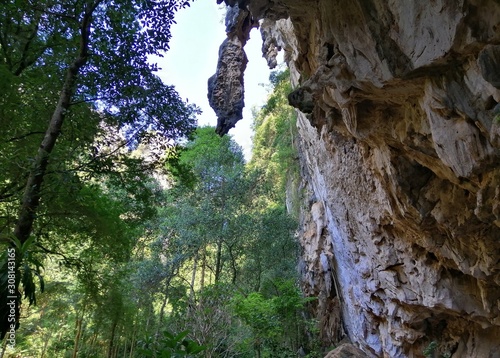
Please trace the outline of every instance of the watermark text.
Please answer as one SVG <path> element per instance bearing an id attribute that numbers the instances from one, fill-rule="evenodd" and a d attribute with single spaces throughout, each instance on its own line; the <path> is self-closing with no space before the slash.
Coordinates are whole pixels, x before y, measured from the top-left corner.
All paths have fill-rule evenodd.
<path id="1" fill-rule="evenodd" d="M 7 254 L 8 262 L 7 260 L 8 270 L 8 283 L 7 290 L 8 294 L 7 299 L 8 312 L 9 312 L 8 316 L 9 330 L 7 333 L 7 342 L 10 348 L 14 348 L 16 343 L 16 309 L 17 303 L 16 276 L 16 252 L 15 248 L 7 248 Z"/>

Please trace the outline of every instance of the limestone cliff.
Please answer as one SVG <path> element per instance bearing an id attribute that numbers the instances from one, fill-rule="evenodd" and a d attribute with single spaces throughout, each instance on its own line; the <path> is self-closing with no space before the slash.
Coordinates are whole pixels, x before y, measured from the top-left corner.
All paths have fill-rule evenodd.
<path id="1" fill-rule="evenodd" d="M 425 349 L 436 344 L 435 356 L 468 357 L 500 357 L 500 104 L 500 2 L 493 0 L 440 0 L 418 1 L 388 0 L 243 0 L 229 4 L 249 13 L 253 25 L 259 21 L 263 39 L 263 52 L 272 66 L 276 52 L 283 49 L 296 89 L 289 96 L 290 103 L 299 110 L 299 142 L 304 184 L 309 193 L 308 210 L 304 212 L 302 243 L 304 250 L 302 267 L 305 292 L 321 297 L 316 308 L 321 320 L 323 340 L 333 342 L 346 336 L 371 357 L 422 357 Z M 221 123 L 233 123 L 234 118 L 219 117 Z"/>

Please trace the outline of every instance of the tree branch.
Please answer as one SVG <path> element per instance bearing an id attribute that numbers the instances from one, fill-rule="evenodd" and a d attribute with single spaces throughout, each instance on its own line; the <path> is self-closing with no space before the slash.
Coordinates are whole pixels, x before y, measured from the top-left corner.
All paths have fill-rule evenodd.
<path id="1" fill-rule="evenodd" d="M 20 136 L 11 138 L 5 141 L 5 143 L 8 143 L 23 139 L 29 136 L 37 134 L 43 134 L 46 132 L 38 131 L 33 131 L 35 132 L 30 132 Z"/>
<path id="2" fill-rule="evenodd" d="M 16 183 L 14 182 L 4 187 L 0 192 L 0 202 L 6 202 L 6 199 L 8 199 L 12 197 L 23 189 L 23 185 L 19 185 L 16 189 Z"/>
<path id="3" fill-rule="evenodd" d="M 112 97 L 95 97 L 93 98 L 85 99 L 71 102 L 70 104 L 71 106 L 80 104 L 85 103 L 89 103 L 101 100 L 105 100 L 110 98 Z"/>
<path id="4" fill-rule="evenodd" d="M 12 61 L 9 53 L 8 52 L 9 45 L 8 47 L 6 40 L 6 36 L 4 36 L 0 31 L 0 48 L 1 48 L 5 58 L 5 60 L 9 69 L 13 68 L 12 67 Z"/>
<path id="5" fill-rule="evenodd" d="M 67 265 L 73 266 L 79 269 L 83 266 L 84 266 L 84 264 L 81 260 L 74 258 L 66 256 L 64 253 L 54 251 L 43 246 L 39 243 L 36 243 L 36 246 L 41 249 L 45 253 L 62 257 Z"/>
<path id="6" fill-rule="evenodd" d="M 33 41 L 37 37 L 41 16 L 39 12 L 35 17 L 35 22 L 34 27 L 27 39 L 27 40 L 23 48 L 21 57 L 18 69 L 14 73 L 15 76 L 19 76 L 24 70 L 36 61 L 36 58 L 32 60 L 28 61 L 28 56 L 29 50 Z"/>

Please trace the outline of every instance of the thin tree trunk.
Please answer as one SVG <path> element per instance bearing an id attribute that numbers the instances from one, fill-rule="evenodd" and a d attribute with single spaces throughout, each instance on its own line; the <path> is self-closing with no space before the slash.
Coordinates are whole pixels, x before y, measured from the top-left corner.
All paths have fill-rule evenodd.
<path id="1" fill-rule="evenodd" d="M 257 355 L 257 358 L 261 358 L 261 348 L 260 343 L 257 343 L 256 351 Z"/>
<path id="2" fill-rule="evenodd" d="M 233 253 L 233 248 L 234 244 L 232 245 L 227 245 L 228 247 L 228 251 L 231 261 L 232 277 L 231 282 L 234 286 L 236 283 L 236 281 L 238 272 L 236 264 L 236 260 Z"/>
<path id="3" fill-rule="evenodd" d="M 42 337 L 44 337 L 44 341 L 41 354 L 41 358 L 45 358 L 45 357 L 50 339 L 52 336 L 52 330 L 48 330 L 46 334 Z M 46 308 L 44 305 L 41 310 L 39 319 L 41 320 L 44 316 Z"/>
<path id="4" fill-rule="evenodd" d="M 119 344 L 116 344 L 114 349 L 113 352 L 112 358 L 117 358 L 118 356 Z"/>
<path id="5" fill-rule="evenodd" d="M 117 320 L 115 320 L 112 325 L 111 335 L 108 348 L 108 358 L 113 358 L 114 346 L 113 347 L 115 335 L 116 334 Z"/>
<path id="6" fill-rule="evenodd" d="M 43 346 L 41 354 L 41 358 L 45 358 L 46 355 L 49 342 L 52 335 L 52 334 L 48 333 L 45 337 Z"/>
<path id="7" fill-rule="evenodd" d="M 135 340 L 137 333 L 137 329 L 135 328 L 134 327 L 131 342 L 131 344 L 129 358 L 133 358 L 134 354 L 133 356 L 135 345 Z"/>
<path id="8" fill-rule="evenodd" d="M 76 358 L 77 356 L 79 345 L 79 343 L 82 331 L 82 327 L 83 315 L 82 313 L 82 317 L 78 318 L 77 316 L 76 325 L 76 332 L 74 342 L 74 348 L 72 356 L 72 358 Z"/>
<path id="9" fill-rule="evenodd" d="M 170 283 L 170 279 L 167 279 L 165 285 L 165 289 L 164 296 L 162 304 L 160 311 L 159 320 L 159 325 L 157 326 L 161 326 L 162 323 L 164 318 L 165 309 L 168 302 L 168 296 Z"/>
<path id="10" fill-rule="evenodd" d="M 202 291 L 205 285 L 206 263 L 206 248 L 204 247 L 202 251 L 202 265 L 201 272 L 200 285 Z"/>
<path id="11" fill-rule="evenodd" d="M 97 344 L 96 344 L 98 336 L 98 332 L 94 329 L 94 331 L 92 334 L 88 344 L 87 345 L 87 346 L 91 351 L 100 350 L 100 348 L 96 348 Z"/>
<path id="12" fill-rule="evenodd" d="M 194 302 L 194 290 L 196 275 L 198 260 L 198 254 L 197 252 L 194 258 L 193 269 L 190 287 L 190 301 L 192 305 Z"/>
<path id="13" fill-rule="evenodd" d="M 147 310 L 147 318 L 146 323 L 145 332 L 148 332 L 149 327 L 151 319 L 152 312 L 152 308 L 151 305 L 148 305 Z"/>
<path id="14" fill-rule="evenodd" d="M 120 356 L 125 357 L 126 357 L 127 350 L 127 346 L 128 340 L 127 341 L 127 337 L 126 333 L 124 337 L 124 341 L 123 354 Z"/>
<path id="15" fill-rule="evenodd" d="M 215 283 L 217 284 L 219 282 L 221 274 L 222 268 L 222 240 L 219 240 L 217 243 L 216 265 L 215 272 Z"/>
<path id="16" fill-rule="evenodd" d="M 164 296 L 162 304 L 160 311 L 159 319 L 155 335 L 155 342 L 157 342 L 160 335 L 160 331 L 164 317 L 165 308 L 168 301 L 168 290 L 170 282 L 170 280 L 167 280 L 166 284 L 165 282 L 166 287 L 165 289 Z"/>

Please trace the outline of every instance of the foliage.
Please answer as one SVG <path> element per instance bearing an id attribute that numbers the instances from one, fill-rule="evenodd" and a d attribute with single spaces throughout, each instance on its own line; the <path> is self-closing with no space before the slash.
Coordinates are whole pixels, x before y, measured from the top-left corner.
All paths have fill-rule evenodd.
<path id="1" fill-rule="evenodd" d="M 236 313 L 244 322 L 250 326 L 254 332 L 256 341 L 262 338 L 267 338 L 272 339 L 281 333 L 279 330 L 280 328 L 276 319 L 276 310 L 273 304 L 272 300 L 266 300 L 260 292 L 253 292 L 246 296 L 237 296 L 235 299 L 235 309 Z"/>
<path id="2" fill-rule="evenodd" d="M 438 342 L 434 341 L 433 341 L 429 343 L 429 344 L 422 352 L 425 357 L 436 357 L 437 355 L 438 349 L 439 347 Z M 448 358 L 452 355 L 448 352 L 441 354 L 439 354 L 439 358 Z"/>
<path id="3" fill-rule="evenodd" d="M 252 225 L 248 231 L 252 235 L 244 245 L 245 259 L 242 264 L 241 271 L 242 282 L 252 290 L 259 291 L 265 289 L 266 282 L 273 282 L 280 278 L 292 278 L 296 276 L 296 262 L 293 258 L 297 257 L 298 251 L 297 242 L 292 238 L 297 226 L 296 221 L 287 213 L 284 205 L 279 205 L 275 204 L 263 209 L 261 209 L 254 213 L 251 218 Z"/>
<path id="4" fill-rule="evenodd" d="M 428 357 L 432 357 L 433 356 L 436 349 L 438 345 L 436 341 L 433 341 L 429 343 L 429 345 L 425 348 L 423 352 L 424 356 Z"/>
<path id="5" fill-rule="evenodd" d="M 168 331 L 163 331 L 161 339 L 154 344 L 152 348 L 143 348 L 140 350 L 141 354 L 145 357 L 172 358 L 183 357 L 193 357 L 198 355 L 206 348 L 193 341 L 186 338 L 190 331 L 184 331 L 177 334 L 174 334 Z"/>
<path id="6" fill-rule="evenodd" d="M 241 355 L 241 342 L 248 339 L 248 331 L 243 327 L 235 316 L 231 305 L 231 301 L 234 294 L 234 286 L 226 283 L 219 283 L 204 287 L 197 292 L 196 298 L 196 302 L 192 303 L 181 313 L 171 317 L 170 324 L 178 325 L 189 330 L 195 340 L 207 347 L 205 352 L 207 356 L 224 357 L 235 357 Z"/>
<path id="7" fill-rule="evenodd" d="M 214 263 L 212 271 L 215 283 L 219 282 L 224 274 L 225 259 L 229 256 L 233 269 L 231 274 L 233 281 L 237 279 L 237 264 L 235 255 L 238 248 L 238 241 L 235 233 L 240 231 L 240 219 L 247 196 L 247 185 L 244 175 L 244 161 L 241 148 L 232 140 L 228 136 L 222 137 L 217 136 L 211 127 L 198 128 L 191 142 L 187 143 L 186 148 L 180 155 L 178 160 L 179 164 L 190 170 L 193 179 L 192 186 L 178 188 L 182 194 L 176 197 L 167 216 L 165 225 L 171 229 L 178 242 L 182 242 L 190 248 L 193 256 L 199 255 L 213 257 Z"/>
<path id="8" fill-rule="evenodd" d="M 311 348 L 307 335 L 314 331 L 314 322 L 303 319 L 307 301 L 297 286 L 296 260 L 298 249 L 294 233 L 298 222 L 289 213 L 289 196 L 298 176 L 297 154 L 294 147 L 295 117 L 286 105 L 287 73 L 276 74 L 268 103 L 255 118 L 255 144 L 252 162 L 245 163 L 241 148 L 229 136 L 219 137 L 211 127 L 198 128 L 185 142 L 158 141 L 159 127 L 142 121 L 166 103 L 145 104 L 145 86 L 161 93 L 153 79 L 145 77 L 133 87 L 135 73 L 130 63 L 110 52 L 120 49 L 139 62 L 150 49 L 122 48 L 127 44 L 148 35 L 136 33 L 146 22 L 128 2 L 119 0 L 116 9 L 97 8 L 96 19 L 109 27 L 97 28 L 91 45 L 103 59 L 89 57 L 88 64 L 103 65 L 102 75 L 90 67 L 83 67 L 76 83 L 75 101 L 66 117 L 65 129 L 50 157 L 32 234 L 24 243 L 14 236 L 23 250 L 23 265 L 29 265 L 33 285 L 42 273 L 45 293 L 36 297 L 38 305 L 22 305 L 24 322 L 19 329 L 17 347 L 7 353 L 41 357 L 164 357 L 197 356 L 226 358 L 233 357 L 295 357 L 300 347 Z M 3 145 L 14 164 L 3 158 L 8 169 L 0 178 L 0 203 L 2 236 L 16 226 L 16 211 L 30 167 L 28 157 L 37 147 L 41 134 L 23 135 L 28 131 L 43 132 L 45 124 L 36 122 L 34 113 L 19 103 L 33 103 L 43 95 L 25 81 L 30 71 L 44 72 L 35 62 L 16 77 L 6 65 L 0 65 L 0 71 L 7 70 L 8 80 L 0 85 L 8 91 L 9 102 L 0 97 L 0 115 L 19 116 L 19 127 L 9 122 Z M 47 62 L 46 102 L 39 109 L 49 117 L 60 86 L 61 76 L 74 55 L 69 49 L 63 62 Z M 63 37 L 76 49 L 74 29 L 69 28 Z M 141 6 L 181 3 L 173 1 L 141 1 Z M 33 92 L 20 99 L 20 84 Z M 16 101 L 20 107 L 15 111 L 9 106 Z M 157 25 L 153 20 L 143 30 Z M 106 92 L 106 98 L 91 100 Z M 65 0 L 57 10 L 65 11 Z M 123 78 L 113 72 L 123 70 Z M 131 100 L 137 91 L 140 98 Z M 138 116 L 132 124 L 134 110 Z M 105 41 L 112 45 L 108 52 Z M 53 57 L 44 54 L 46 61 Z"/>
<path id="9" fill-rule="evenodd" d="M 252 159 L 248 167 L 258 175 L 261 193 L 260 197 L 266 201 L 263 205 L 268 205 L 272 202 L 284 203 L 286 199 L 287 186 L 295 185 L 299 175 L 298 160 L 294 140 L 296 133 L 296 114 L 293 108 L 289 106 L 287 96 L 292 91 L 289 79 L 289 70 L 279 73 L 273 72 L 270 79 L 274 86 L 273 92 L 269 95 L 267 103 L 255 116 L 254 121 L 255 134 L 253 140 Z"/>
<path id="10" fill-rule="evenodd" d="M 65 263 L 78 269 L 80 277 L 90 282 L 98 259 L 126 260 L 130 253 L 134 227 L 155 213 L 149 210 L 150 178 L 159 158 L 154 150 L 149 155 L 154 161 L 134 157 L 130 152 L 142 142 L 163 152 L 166 142 L 162 136 L 171 141 L 183 138 L 193 130 L 198 109 L 183 102 L 173 87 L 165 85 L 155 74 L 156 66 L 148 61 L 148 55 L 158 55 L 167 50 L 175 11 L 190 4 L 186 1 L 100 0 L 25 1 L 9 0 L 0 4 L 0 73 L 2 77 L 2 97 L 0 101 L 0 144 L 2 172 L 0 176 L 0 235 L 5 243 L 13 234 L 22 245 L 30 240 L 36 240 L 30 257 L 49 255 L 60 257 Z M 21 289 L 30 304 L 36 302 L 34 276 L 41 276 L 40 264 L 22 263 L 25 255 L 17 255 L 15 290 Z M 8 328 L 6 305 L 2 305 L 0 314 L 2 338 Z"/>
<path id="11" fill-rule="evenodd" d="M 242 319 L 252 330 L 253 334 L 253 345 L 258 352 L 263 350 L 269 353 L 272 357 L 279 355 L 284 356 L 294 357 L 302 344 L 300 335 L 300 331 L 305 328 L 306 323 L 301 316 L 301 311 L 304 310 L 306 304 L 310 299 L 303 297 L 300 291 L 292 280 L 277 280 L 279 281 L 269 283 L 273 286 L 273 292 L 268 293 L 268 298 L 259 292 L 253 292 L 245 296 L 241 295 L 236 295 L 233 300 L 236 315 Z"/>

